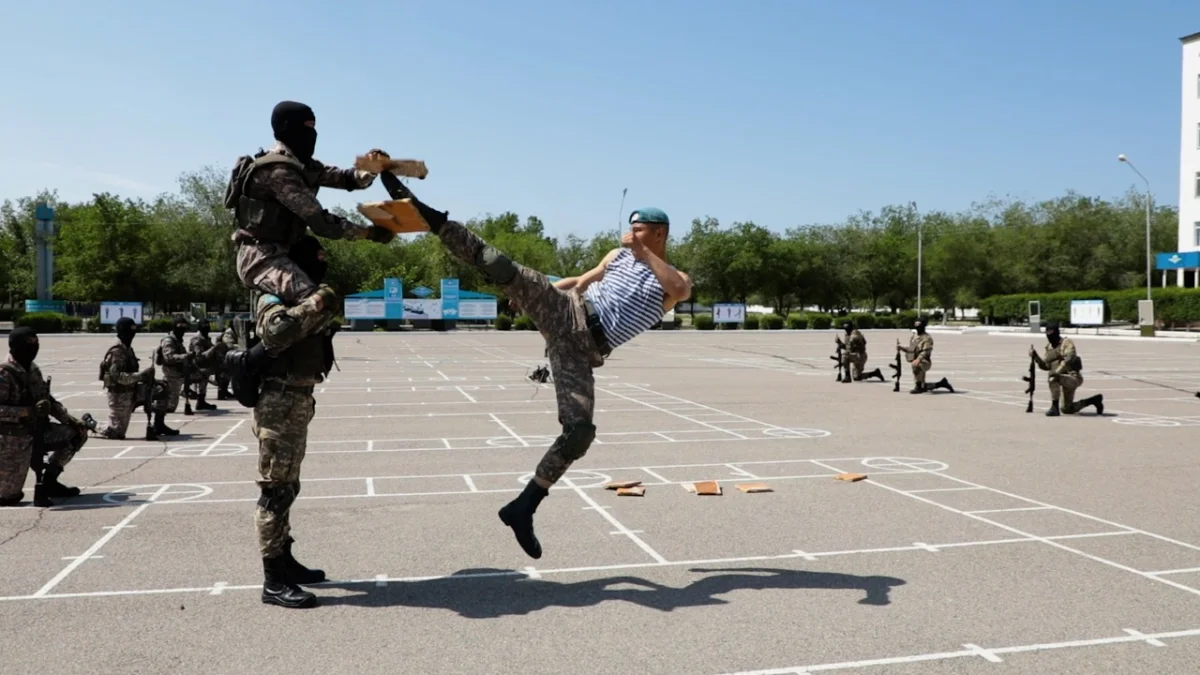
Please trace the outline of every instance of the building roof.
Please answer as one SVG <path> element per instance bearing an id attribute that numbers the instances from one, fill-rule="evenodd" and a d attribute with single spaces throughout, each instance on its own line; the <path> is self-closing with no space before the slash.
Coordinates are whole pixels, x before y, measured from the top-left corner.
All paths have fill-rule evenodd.
<path id="1" fill-rule="evenodd" d="M 1200 31 L 1180 38 L 1181 42 L 1186 44 L 1195 41 L 1200 40 Z"/>

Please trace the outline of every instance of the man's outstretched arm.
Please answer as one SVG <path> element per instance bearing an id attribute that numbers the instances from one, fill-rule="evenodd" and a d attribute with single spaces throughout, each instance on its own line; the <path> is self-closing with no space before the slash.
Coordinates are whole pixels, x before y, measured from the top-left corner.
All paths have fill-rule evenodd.
<path id="1" fill-rule="evenodd" d="M 621 249 L 612 249 L 602 260 L 597 266 L 578 276 L 565 278 L 553 283 L 559 290 L 569 290 L 574 289 L 582 292 L 590 285 L 603 278 L 607 266 L 616 256 Z"/>
<path id="2" fill-rule="evenodd" d="M 264 168 L 264 181 L 281 204 L 290 211 L 301 218 L 316 235 L 331 239 L 342 239 L 353 240 L 367 238 L 371 229 L 354 223 L 344 218 L 327 213 L 309 190 L 295 170 L 282 165 L 273 165 Z"/>

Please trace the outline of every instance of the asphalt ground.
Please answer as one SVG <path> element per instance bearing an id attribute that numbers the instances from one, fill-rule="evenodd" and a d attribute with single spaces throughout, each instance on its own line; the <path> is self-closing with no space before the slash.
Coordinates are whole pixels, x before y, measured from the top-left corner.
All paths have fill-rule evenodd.
<path id="1" fill-rule="evenodd" d="M 1197 343 L 1075 336 L 1087 377 L 1079 396 L 1104 393 L 1105 412 L 1047 418 L 1048 386 L 1039 371 L 1035 414 L 1025 414 L 1027 350 L 1041 335 L 936 334 L 931 383 L 946 375 L 957 391 L 913 395 L 907 366 L 900 381 L 836 383 L 831 331 L 655 332 L 622 347 L 596 373 L 598 438 L 542 505 L 535 521 L 545 552 L 539 561 L 525 556 L 495 511 L 518 493 L 558 431 L 552 386 L 525 377 L 546 359 L 537 333 L 462 332 L 454 334 L 339 334 L 338 369 L 318 393 L 299 499 L 291 512 L 298 558 L 332 578 L 312 588 L 323 604 L 311 610 L 288 610 L 260 603 L 261 569 L 253 526 L 257 458 L 249 411 L 233 401 L 217 402 L 221 410 L 167 418 L 184 433 L 163 443 L 140 440 L 146 417 L 135 416 L 128 441 L 89 440 L 62 478 L 85 493 L 57 507 L 0 509 L 0 673 L 590 673 L 630 671 L 661 673 L 1157 673 L 1193 672 L 1200 653 L 1200 531 L 1195 484 L 1200 475 L 1188 442 L 1200 420 Z M 74 414 L 107 412 L 96 370 L 110 336 L 44 336 L 39 360 L 60 399 Z M 901 331 L 867 331 L 871 367 L 886 368 Z M 605 482 L 642 480 L 645 496 L 618 496 Z M 704 479 L 720 481 L 724 494 L 701 497 L 686 487 Z M 144 360 L 160 336 L 143 335 L 133 344 Z M 774 491 L 745 494 L 737 485 L 762 482 Z M 846 471 L 868 475 L 855 483 L 834 478 Z"/>

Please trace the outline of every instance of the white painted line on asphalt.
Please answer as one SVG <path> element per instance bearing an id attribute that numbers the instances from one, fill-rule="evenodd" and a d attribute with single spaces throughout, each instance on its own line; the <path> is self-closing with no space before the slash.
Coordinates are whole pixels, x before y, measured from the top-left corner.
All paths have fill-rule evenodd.
<path id="1" fill-rule="evenodd" d="M 606 510 L 582 489 L 575 485 L 570 478 L 564 477 L 562 480 L 621 533 L 630 538 L 635 544 L 649 555 L 657 562 L 661 564 L 668 564 L 668 560 L 651 547 L 634 532 L 629 529 L 610 513 Z"/>

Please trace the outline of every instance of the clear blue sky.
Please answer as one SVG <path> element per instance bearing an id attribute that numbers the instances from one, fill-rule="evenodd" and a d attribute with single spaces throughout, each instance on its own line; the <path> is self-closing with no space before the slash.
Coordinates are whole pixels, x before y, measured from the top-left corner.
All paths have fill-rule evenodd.
<path id="1" fill-rule="evenodd" d="M 922 210 L 964 208 L 993 194 L 1040 200 L 1071 190 L 1114 198 L 1140 182 L 1115 156 L 1126 152 L 1153 184 L 1157 201 L 1174 205 L 1178 199 L 1181 36 L 1200 30 L 1200 4 L 1183 0 L 1009 0 L 989 3 L 958 0 L 823 2 L 813 0 L 608 2 L 363 0 L 340 5 L 312 0 L 100 3 L 78 0 L 8 3 L 1 46 L 0 199 L 30 195 L 47 186 L 74 201 L 104 190 L 141 198 L 176 189 L 178 174 L 212 164 L 227 169 L 236 157 L 272 143 L 269 112 L 281 98 L 308 102 L 317 114 L 319 159 L 344 166 L 369 147 L 427 160 L 431 175 L 413 186 L 423 199 L 461 219 L 509 210 L 543 218 L 552 236 L 615 228 L 623 187 L 630 191 L 624 208 L 656 204 L 685 230 L 694 216 L 753 221 L 777 230 L 914 200 Z M 379 184 L 364 193 L 321 192 L 326 206 L 386 198 Z"/>

